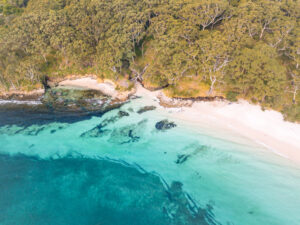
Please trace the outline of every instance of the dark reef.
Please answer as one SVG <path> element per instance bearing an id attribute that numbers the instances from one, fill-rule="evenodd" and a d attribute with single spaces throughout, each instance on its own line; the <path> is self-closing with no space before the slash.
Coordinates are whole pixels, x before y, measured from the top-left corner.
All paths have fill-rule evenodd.
<path id="1" fill-rule="evenodd" d="M 145 106 L 143 107 L 136 112 L 139 114 L 141 114 L 146 112 L 149 111 L 155 110 L 157 108 L 154 106 Z"/>
<path id="2" fill-rule="evenodd" d="M 164 120 L 157 122 L 155 126 L 157 130 L 163 130 L 161 131 L 167 130 L 173 128 L 177 126 L 174 122 L 170 122 L 167 120 Z"/>
<path id="3" fill-rule="evenodd" d="M 0 224 L 21 224 L 26 225 L 33 224 L 46 225 L 50 224 L 63 225 L 67 224 L 78 225 L 100 224 L 106 225 L 197 225 L 219 224 L 214 220 L 211 205 L 204 208 L 198 207 L 190 196 L 183 191 L 182 183 L 174 181 L 169 187 L 159 176 L 149 173 L 137 166 L 131 165 L 126 162 L 106 159 L 87 159 L 75 153 L 63 158 L 44 160 L 37 157 L 29 157 L 21 155 L 16 156 L 0 155 L 0 212 Z"/>

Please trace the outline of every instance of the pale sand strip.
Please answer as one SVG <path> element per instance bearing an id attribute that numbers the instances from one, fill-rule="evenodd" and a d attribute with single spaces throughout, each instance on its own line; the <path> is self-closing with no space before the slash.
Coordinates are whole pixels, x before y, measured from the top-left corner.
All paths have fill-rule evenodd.
<path id="1" fill-rule="evenodd" d="M 262 111 L 260 106 L 250 104 L 244 100 L 237 103 L 231 103 L 224 101 L 215 101 L 213 102 L 196 102 L 190 107 L 183 107 L 182 110 L 177 110 L 173 112 L 171 116 L 180 119 L 196 126 L 203 127 L 203 125 L 217 130 L 221 129 L 225 132 L 232 132 L 245 137 L 253 141 L 276 154 L 289 159 L 297 163 L 300 163 L 300 124 L 293 123 L 284 121 L 281 113 L 271 110 Z M 155 92 L 151 92 L 138 85 L 137 91 L 137 95 L 146 96 L 155 99 L 162 94 L 160 91 Z"/>
<path id="2" fill-rule="evenodd" d="M 112 81 L 108 80 L 104 80 L 104 82 L 98 82 L 97 79 L 90 77 L 82 77 L 84 78 L 72 79 L 64 80 L 57 85 L 62 86 L 71 86 L 75 87 L 86 88 L 99 91 L 108 96 L 110 96 L 114 99 L 115 99 L 123 101 L 127 100 L 129 96 L 135 93 L 135 89 L 134 89 L 130 91 L 120 91 L 116 90 L 116 86 Z"/>
<path id="3" fill-rule="evenodd" d="M 118 93 L 115 89 L 115 85 L 112 83 L 107 81 L 102 83 L 100 83 L 95 79 L 88 77 L 83 77 L 85 78 L 81 78 L 72 80 L 71 79 L 65 80 L 59 83 L 59 86 L 71 86 L 75 87 L 86 88 L 99 91 L 106 95 L 110 96 L 115 97 L 119 94 Z"/>
<path id="4" fill-rule="evenodd" d="M 284 121 L 281 113 L 271 110 L 262 111 L 259 105 L 251 105 L 245 101 L 241 101 L 237 103 L 231 103 L 224 101 L 215 101 L 213 102 L 196 102 L 190 107 L 183 107 L 182 110 L 177 110 L 172 113 L 172 116 L 200 127 L 204 125 L 216 130 L 221 129 L 225 132 L 233 132 L 245 137 L 257 143 L 276 154 L 289 159 L 300 164 L 300 124 L 292 123 Z M 119 93 L 115 89 L 115 85 L 111 82 L 97 83 L 99 82 L 95 79 L 87 77 L 73 80 L 66 80 L 59 83 L 62 86 L 73 86 L 98 90 L 105 94 L 113 97 L 117 97 Z M 146 97 L 157 100 L 159 96 L 163 96 L 161 91 L 152 92 L 147 90 L 140 85 L 137 85 L 137 95 Z"/>

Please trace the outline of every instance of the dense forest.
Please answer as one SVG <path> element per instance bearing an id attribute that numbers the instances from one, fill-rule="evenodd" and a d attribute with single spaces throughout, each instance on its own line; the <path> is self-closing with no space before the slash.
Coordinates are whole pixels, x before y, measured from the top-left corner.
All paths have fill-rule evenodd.
<path id="1" fill-rule="evenodd" d="M 221 95 L 232 101 L 242 98 L 282 112 L 286 118 L 293 121 L 300 119 L 300 0 L 295 0 L 0 0 L 0 86 L 4 89 L 18 89 L 29 90 L 39 86 L 44 76 L 57 77 L 69 74 L 95 74 L 101 78 L 109 78 L 114 80 L 127 79 L 132 82 L 139 80 L 150 89 L 165 87 L 165 93 L 174 97 L 192 97 L 210 95 Z"/>

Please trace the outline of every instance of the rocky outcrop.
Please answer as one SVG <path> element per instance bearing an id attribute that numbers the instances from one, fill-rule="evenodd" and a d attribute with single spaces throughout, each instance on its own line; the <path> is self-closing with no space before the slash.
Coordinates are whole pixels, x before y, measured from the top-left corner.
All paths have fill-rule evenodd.
<path id="1" fill-rule="evenodd" d="M 136 112 L 139 114 L 145 113 L 145 112 L 154 110 L 157 108 L 154 106 L 145 106 L 141 108 Z"/>
<path id="2" fill-rule="evenodd" d="M 42 82 L 44 89 L 28 92 L 17 91 L 13 92 L 12 91 L 6 92 L 2 91 L 0 94 L 0 100 L 13 100 L 24 101 L 24 105 L 28 100 L 40 100 L 49 110 L 57 112 L 93 112 L 97 111 L 104 112 L 108 110 L 116 108 L 126 102 L 135 91 L 133 88 L 131 91 L 120 91 L 116 90 L 116 84 L 109 80 L 99 81 L 95 75 L 89 75 L 81 76 L 72 75 L 62 78 L 51 78 L 47 76 L 43 77 Z"/>
<path id="3" fill-rule="evenodd" d="M 100 82 L 96 75 L 90 75 L 80 76 L 72 75 L 61 79 L 55 79 L 45 78 L 43 84 L 45 88 L 45 94 L 42 101 L 48 108 L 54 111 L 70 111 L 74 112 L 79 111 L 79 112 L 84 111 L 101 111 L 103 112 L 112 109 L 116 108 L 125 103 L 134 92 L 134 90 L 130 91 L 125 91 L 121 92 L 116 90 L 116 84 L 109 80 L 105 80 Z"/>
<path id="4" fill-rule="evenodd" d="M 159 104 L 164 107 L 169 108 L 189 107 L 191 107 L 193 104 L 195 102 L 206 101 L 204 102 L 217 101 L 224 100 L 226 99 L 222 96 L 203 96 L 186 98 L 172 97 L 173 98 L 167 97 L 162 91 L 157 97 L 159 100 Z"/>
<path id="5" fill-rule="evenodd" d="M 171 98 L 167 97 L 164 93 L 161 92 L 157 97 L 159 101 L 159 104 L 164 107 L 169 108 L 189 107 L 191 107 L 193 105 L 193 101 L 191 100 L 186 100 Z"/>
<path id="6" fill-rule="evenodd" d="M 60 86 L 47 89 L 42 101 L 50 110 L 62 112 L 67 111 L 76 112 L 99 111 L 107 111 L 107 110 L 119 107 L 123 102 L 121 101 L 117 101 L 108 96 L 102 94 L 101 92 L 93 90 L 81 88 L 71 87 L 61 87 Z"/>
<path id="7" fill-rule="evenodd" d="M 85 137 L 91 138 L 102 137 L 107 135 L 110 134 L 111 130 L 106 128 L 108 127 L 107 126 L 116 122 L 121 118 L 129 116 L 129 113 L 128 113 L 124 111 L 119 111 L 116 116 L 113 116 L 102 121 L 103 122 L 92 129 L 85 132 L 80 135 L 80 137 L 87 138 Z"/>
<path id="8" fill-rule="evenodd" d="M 167 120 L 164 120 L 157 122 L 155 126 L 157 130 L 163 130 L 161 131 L 167 130 L 173 128 L 177 126 L 174 122 L 170 122 Z"/>
<path id="9" fill-rule="evenodd" d="M 40 89 L 38 90 L 28 92 L 16 91 L 3 92 L 5 91 L 0 92 L 0 99 L 3 100 L 9 100 L 26 101 L 35 101 L 41 99 L 44 93 L 44 90 L 42 89 Z"/>

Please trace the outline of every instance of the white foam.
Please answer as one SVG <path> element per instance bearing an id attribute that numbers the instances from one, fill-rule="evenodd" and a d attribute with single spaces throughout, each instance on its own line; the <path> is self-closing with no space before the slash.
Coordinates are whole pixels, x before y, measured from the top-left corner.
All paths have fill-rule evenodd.
<path id="1" fill-rule="evenodd" d="M 265 148 L 278 155 L 285 158 L 290 159 L 289 157 L 284 154 L 280 153 L 282 152 L 277 151 L 273 148 L 263 142 L 255 140 L 257 141 L 254 141 L 260 145 L 264 146 Z"/>
<path id="2" fill-rule="evenodd" d="M 25 101 L 19 100 L 0 100 L 0 105 L 9 104 L 14 104 L 23 105 L 21 104 L 30 105 L 38 105 L 42 104 L 42 102 L 38 100 L 29 100 Z"/>

